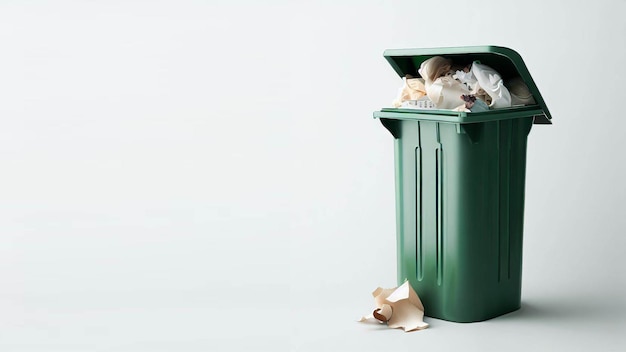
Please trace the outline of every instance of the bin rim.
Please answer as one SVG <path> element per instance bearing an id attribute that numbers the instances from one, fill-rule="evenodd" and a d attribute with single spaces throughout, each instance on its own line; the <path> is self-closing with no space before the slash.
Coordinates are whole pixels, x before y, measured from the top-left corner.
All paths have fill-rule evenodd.
<path id="1" fill-rule="evenodd" d="M 496 109 L 483 112 L 477 112 L 475 113 L 450 110 L 424 109 L 384 108 L 373 113 L 373 118 L 384 119 L 430 121 L 447 123 L 466 124 L 495 121 L 528 117 L 532 117 L 535 124 L 541 124 L 546 122 L 536 120 L 544 118 L 542 109 L 536 105 L 529 105 L 529 106 L 505 108 Z"/>
<path id="2" fill-rule="evenodd" d="M 459 56 L 480 57 L 488 59 L 492 56 L 496 60 L 500 60 L 504 57 L 509 60 L 516 72 L 526 84 L 537 104 L 520 107 L 512 107 L 511 110 L 505 109 L 499 109 L 481 113 L 468 113 L 448 111 L 452 114 L 440 113 L 445 110 L 428 110 L 383 108 L 380 113 L 394 111 L 401 113 L 409 113 L 418 114 L 427 120 L 426 115 L 442 116 L 453 115 L 462 120 L 467 120 L 467 123 L 474 122 L 481 122 L 474 118 L 479 118 L 478 114 L 487 114 L 497 111 L 501 113 L 507 112 L 512 113 L 516 110 L 525 111 L 533 107 L 534 124 L 551 124 L 551 115 L 542 96 L 519 53 L 512 49 L 500 46 L 488 45 L 484 46 L 472 46 L 450 47 L 393 49 L 386 49 L 383 54 L 385 58 L 400 77 L 410 74 L 419 76 L 418 72 L 407 72 L 406 62 L 409 58 L 412 65 L 417 66 L 427 59 L 434 56 Z M 383 117 L 376 111 L 373 117 Z M 502 115 L 498 118 L 492 115 L 493 120 L 502 119 Z M 498 67 L 493 67 L 496 71 L 500 72 Z M 460 121 L 454 122 L 466 123 Z"/>

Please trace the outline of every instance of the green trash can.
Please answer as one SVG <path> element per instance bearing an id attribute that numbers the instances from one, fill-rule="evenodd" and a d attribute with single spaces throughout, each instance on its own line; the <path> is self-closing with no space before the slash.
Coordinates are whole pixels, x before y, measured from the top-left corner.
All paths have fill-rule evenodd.
<path id="1" fill-rule="evenodd" d="M 536 104 L 476 112 L 396 108 L 385 108 L 373 114 L 395 138 L 395 169 L 398 285 L 408 280 L 423 301 L 426 316 L 457 322 L 482 321 L 519 309 L 521 300 L 522 255 L 525 177 L 527 138 L 533 124 L 551 124 L 551 116 L 520 55 L 509 48 L 490 46 L 386 50 L 383 54 L 399 76 L 410 74 L 420 77 L 417 71 L 423 61 L 434 56 L 442 56 L 457 62 L 472 62 L 476 60 L 498 71 L 505 81 L 520 76 L 533 96 Z"/>

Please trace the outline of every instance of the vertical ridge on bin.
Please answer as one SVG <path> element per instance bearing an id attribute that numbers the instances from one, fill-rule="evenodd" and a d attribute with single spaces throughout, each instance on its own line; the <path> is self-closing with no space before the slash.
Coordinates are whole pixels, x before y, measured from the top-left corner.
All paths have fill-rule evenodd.
<path id="1" fill-rule="evenodd" d="M 402 173 L 402 139 L 397 137 L 394 141 L 395 170 L 396 212 L 397 254 L 397 270 L 398 282 L 403 282 L 406 278 L 404 274 L 405 266 L 403 263 L 405 256 L 403 252 L 405 238 L 404 233 L 403 198 L 403 185 L 404 185 Z"/>
<path id="2" fill-rule="evenodd" d="M 511 152 L 512 124 L 512 120 L 506 120 L 507 132 L 505 136 L 506 164 L 505 174 L 506 186 L 505 190 L 506 200 L 505 199 L 506 209 L 505 238 L 506 244 L 505 248 L 506 260 L 506 280 L 510 279 L 511 257 L 510 258 L 511 242 L 511 172 L 511 164 L 512 164 L 510 156 Z"/>
<path id="3" fill-rule="evenodd" d="M 500 148 L 501 138 L 501 121 L 497 121 L 495 125 L 496 129 L 495 144 L 495 151 L 496 155 L 495 162 L 495 179 L 497 184 L 494 188 L 494 192 L 497 194 L 495 199 L 498 203 L 498 208 L 496 213 L 497 217 L 497 226 L 495 227 L 495 231 L 497 243 L 496 247 L 497 249 L 497 282 L 499 283 L 501 280 L 501 238 L 500 234 L 501 222 L 501 180 L 500 176 L 501 164 Z"/>
<path id="4" fill-rule="evenodd" d="M 436 170 L 436 175 L 435 179 L 436 187 L 436 196 L 435 194 L 436 204 L 436 268 L 437 284 L 441 287 L 443 279 L 443 220 L 442 222 L 443 215 L 443 192 L 442 151 L 442 146 L 440 136 L 440 124 L 436 122 L 436 146 L 435 150 Z"/>
<path id="5" fill-rule="evenodd" d="M 416 249 L 416 275 L 418 281 L 422 281 L 424 274 L 424 265 L 422 233 L 422 196 L 421 192 L 422 188 L 421 154 L 421 145 L 419 135 L 419 122 L 418 124 L 418 146 L 415 147 L 415 177 L 417 181 L 417 185 L 415 194 L 416 200 Z"/>
<path id="6" fill-rule="evenodd" d="M 511 121 L 507 120 L 498 122 L 499 128 L 498 145 L 499 151 L 498 155 L 499 161 L 499 209 L 498 213 L 499 221 L 499 267 L 499 281 L 510 279 L 510 207 L 510 173 L 511 165 L 510 161 L 511 145 Z"/>
<path id="7" fill-rule="evenodd" d="M 400 247 L 398 253 L 401 253 L 403 259 L 398 261 L 400 274 L 398 275 L 399 283 L 409 279 L 412 283 L 416 283 L 417 273 L 416 249 L 417 247 L 417 225 L 415 220 L 417 205 L 416 192 L 419 181 L 415 172 L 416 165 L 415 154 L 415 148 L 419 145 L 418 141 L 419 129 L 417 124 L 406 121 L 400 121 L 400 140 L 398 147 L 401 151 L 396 162 L 397 164 L 398 180 L 401 184 L 401 188 L 402 196 L 397 205 L 402 217 L 397 218 L 402 229 L 398 234 L 402 237 L 398 244 Z"/>

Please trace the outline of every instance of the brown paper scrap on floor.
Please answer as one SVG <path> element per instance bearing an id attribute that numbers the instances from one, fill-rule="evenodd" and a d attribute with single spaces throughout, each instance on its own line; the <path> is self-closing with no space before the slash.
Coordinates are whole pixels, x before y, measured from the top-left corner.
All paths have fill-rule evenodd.
<path id="1" fill-rule="evenodd" d="M 396 288 L 384 289 L 379 287 L 371 293 L 374 297 L 376 308 L 370 315 L 362 317 L 359 321 L 362 322 L 369 320 L 374 319 L 381 323 L 386 322 L 390 328 L 403 328 L 405 332 L 424 329 L 430 326 L 423 321 L 424 311 L 423 305 L 417 294 L 407 281 L 402 285 Z"/>

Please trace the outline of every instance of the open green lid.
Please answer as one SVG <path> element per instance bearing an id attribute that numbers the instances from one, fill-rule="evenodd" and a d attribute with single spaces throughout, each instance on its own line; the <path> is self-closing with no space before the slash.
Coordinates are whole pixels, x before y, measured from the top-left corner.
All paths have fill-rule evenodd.
<path id="1" fill-rule="evenodd" d="M 481 63 L 491 67 L 500 73 L 505 83 L 515 77 L 519 77 L 525 82 L 537 105 L 534 111 L 534 124 L 551 124 L 551 115 L 537 87 L 520 55 L 512 49 L 496 46 L 472 46 L 466 47 L 425 48 L 407 49 L 389 49 L 384 51 L 384 56 L 400 77 L 410 74 L 419 78 L 418 68 L 424 61 L 434 56 L 442 56 L 450 59 L 454 62 L 459 64 L 470 63 L 477 60 Z"/>

